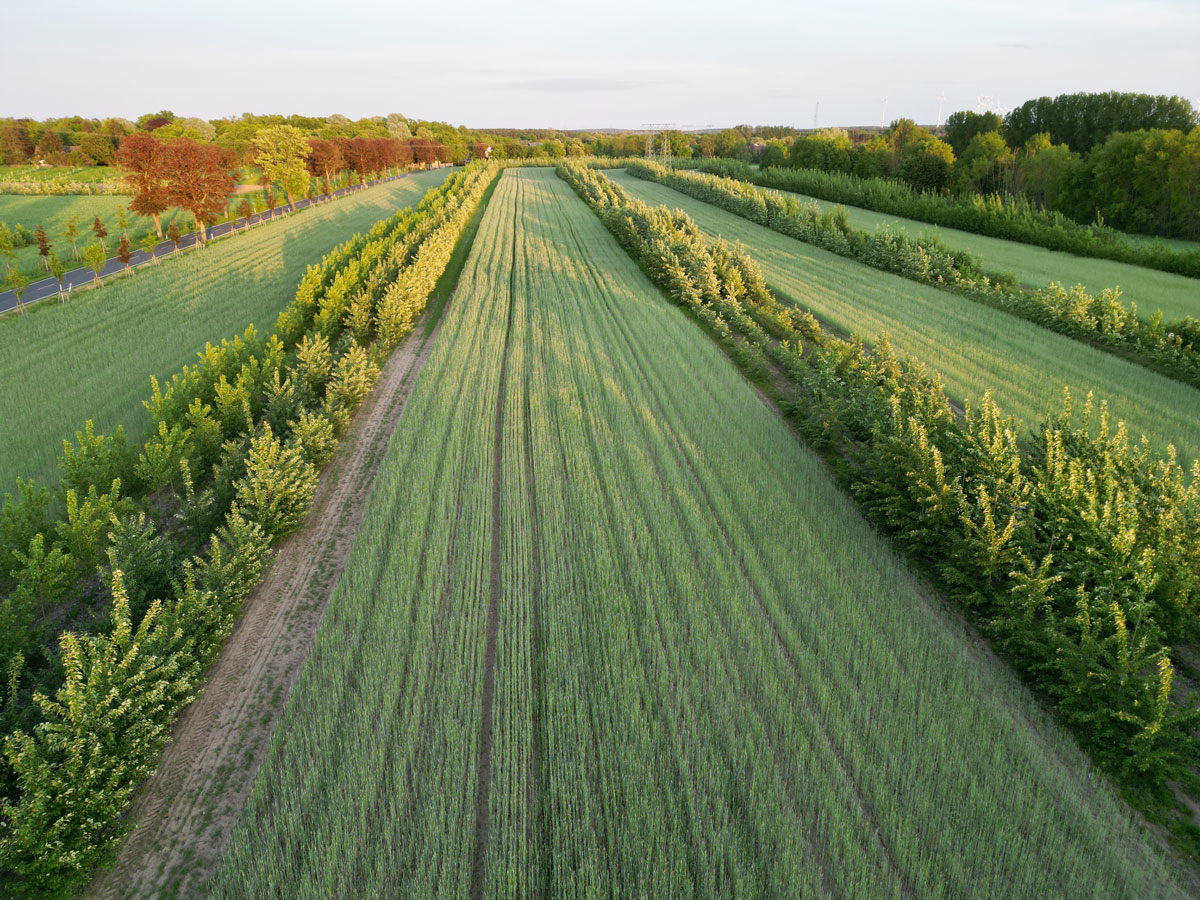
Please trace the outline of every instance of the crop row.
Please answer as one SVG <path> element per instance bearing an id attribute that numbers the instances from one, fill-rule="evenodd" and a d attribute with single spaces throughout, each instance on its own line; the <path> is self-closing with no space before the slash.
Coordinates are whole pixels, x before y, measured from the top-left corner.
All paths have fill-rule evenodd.
<path id="1" fill-rule="evenodd" d="M 1193 532 L 1200 510 L 1200 467 L 1187 472 L 1169 454 L 1165 460 L 1146 442 L 1132 445 L 1123 426 L 1110 423 L 1106 408 L 1064 409 L 1029 436 L 987 396 L 963 418 L 955 414 L 940 385 L 881 341 L 874 351 L 824 332 L 812 316 L 776 301 L 751 258 L 718 244 L 709 247 L 687 216 L 633 202 L 610 178 L 575 165 L 558 170 L 593 205 L 616 236 L 659 282 L 726 343 L 737 360 L 774 391 L 768 372 L 782 373 L 789 385 L 776 395 L 814 446 L 824 452 L 875 522 L 896 538 L 974 618 L 1025 679 L 1050 702 L 1098 763 L 1129 783 L 1158 785 L 1179 774 L 1196 755 L 1190 731 L 1200 718 L 1192 699 L 1180 703 L 1171 692 L 1173 672 L 1166 644 L 1194 637 L 1200 579 L 1200 549 Z"/>
<path id="2" fill-rule="evenodd" d="M 65 516 L 54 516 L 50 492 L 30 487 L 0 513 L 0 534 L 12 560 L 0 573 L 4 585 L 2 654 L 10 690 L 4 715 L 21 726 L 5 741 L 5 792 L 0 823 L 0 869 L 32 896 L 57 896 L 67 891 L 112 849 L 121 834 L 119 820 L 136 785 L 152 771 L 178 710 L 189 701 L 265 564 L 271 542 L 299 525 L 315 492 L 318 471 L 330 458 L 354 411 L 369 392 L 389 351 L 412 327 L 496 169 L 483 163 L 456 173 L 412 210 L 405 210 L 337 248 L 305 274 L 292 304 L 280 314 L 274 332 L 262 337 L 251 326 L 243 336 L 207 347 L 198 363 L 185 368 L 151 396 L 152 436 L 136 450 L 87 429 L 62 460 Z M 104 604 L 111 599 L 109 620 L 60 636 L 61 658 L 43 647 L 45 624 L 65 608 Z"/>

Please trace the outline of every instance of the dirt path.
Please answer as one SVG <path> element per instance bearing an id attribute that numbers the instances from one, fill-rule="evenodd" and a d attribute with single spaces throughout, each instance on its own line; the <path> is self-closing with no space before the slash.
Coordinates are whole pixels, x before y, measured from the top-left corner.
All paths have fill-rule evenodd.
<path id="1" fill-rule="evenodd" d="M 250 597 L 240 619 L 210 674 L 202 694 L 182 715 L 157 770 L 136 797 L 129 817 L 136 823 L 113 866 L 97 876 L 86 896 L 91 900 L 126 900 L 130 898 L 203 898 L 203 886 L 223 854 L 226 841 L 246 801 L 275 724 L 304 661 L 333 590 L 343 570 L 379 466 L 419 372 L 434 346 L 441 322 L 428 335 L 422 320 L 403 346 L 394 353 L 322 478 L 305 527 L 282 544 L 261 585 Z"/>

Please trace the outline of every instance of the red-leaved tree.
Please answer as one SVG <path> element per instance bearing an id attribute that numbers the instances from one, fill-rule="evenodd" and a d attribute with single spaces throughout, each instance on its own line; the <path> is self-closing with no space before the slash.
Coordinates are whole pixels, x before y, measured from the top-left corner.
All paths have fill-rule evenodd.
<path id="1" fill-rule="evenodd" d="M 342 148 L 344 156 L 349 166 L 358 176 L 360 184 L 365 182 L 367 175 L 371 170 L 371 166 L 373 154 L 369 139 L 357 137 L 346 141 Z"/>
<path id="2" fill-rule="evenodd" d="M 153 219 L 158 237 L 163 237 L 160 214 L 170 207 L 165 168 L 164 143 L 148 133 L 138 132 L 127 136 L 121 141 L 116 158 L 134 194 L 128 207 L 136 213 Z"/>
<path id="3" fill-rule="evenodd" d="M 206 242 L 206 225 L 216 221 L 224 214 L 228 198 L 235 186 L 231 163 L 225 153 L 218 146 L 202 144 L 185 137 L 177 137 L 163 144 L 165 176 L 168 184 L 167 202 L 191 213 L 197 224 L 201 242 Z"/>
<path id="4" fill-rule="evenodd" d="M 310 173 L 316 177 L 324 179 L 326 187 L 326 193 L 331 193 L 333 178 L 344 168 L 345 163 L 340 142 L 318 138 L 309 138 L 310 153 L 307 162 Z"/>

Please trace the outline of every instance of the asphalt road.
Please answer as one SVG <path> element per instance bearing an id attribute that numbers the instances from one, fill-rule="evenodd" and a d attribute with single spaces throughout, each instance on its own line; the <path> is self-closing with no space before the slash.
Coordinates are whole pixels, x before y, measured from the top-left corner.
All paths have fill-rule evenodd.
<path id="1" fill-rule="evenodd" d="M 289 209 L 285 206 L 213 226 L 205 229 L 208 240 L 228 235 L 235 227 L 239 229 L 274 219 L 289 214 Z M 25 306 L 49 298 L 58 298 L 59 286 L 53 277 L 46 277 L 29 285 L 22 296 L 21 305 Z M 62 290 L 68 297 L 71 288 L 92 285 L 96 275 L 90 268 L 81 267 L 69 271 L 63 279 Z M 175 250 L 174 244 L 168 239 L 157 245 L 152 254 L 139 249 L 132 254 L 130 265 L 134 267 L 149 263 L 155 258 L 169 257 Z M 343 188 L 328 194 L 317 195 L 311 200 L 305 198 L 297 201 L 295 209 L 300 210 L 317 203 L 363 189 L 357 185 L 352 188 Z M 0 316 L 17 308 L 17 298 L 12 290 L 0 292 Z M 102 279 L 123 272 L 126 267 L 113 255 L 99 274 Z M 199 232 L 189 232 L 180 239 L 179 246 L 181 250 L 199 244 Z M 367 181 L 367 188 L 413 174 L 407 172 L 375 181 Z"/>

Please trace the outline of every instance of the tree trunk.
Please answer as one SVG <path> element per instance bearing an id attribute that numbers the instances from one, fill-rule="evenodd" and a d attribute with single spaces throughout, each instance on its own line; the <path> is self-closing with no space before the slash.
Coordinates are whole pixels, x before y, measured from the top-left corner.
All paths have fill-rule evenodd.
<path id="1" fill-rule="evenodd" d="M 296 211 L 295 202 L 292 193 L 289 191 L 284 191 L 287 198 L 289 207 L 291 212 L 293 213 Z"/>
<path id="2" fill-rule="evenodd" d="M 153 212 L 152 216 L 155 226 L 157 236 L 161 242 L 163 238 L 163 233 L 161 224 L 160 215 L 158 212 Z"/>

